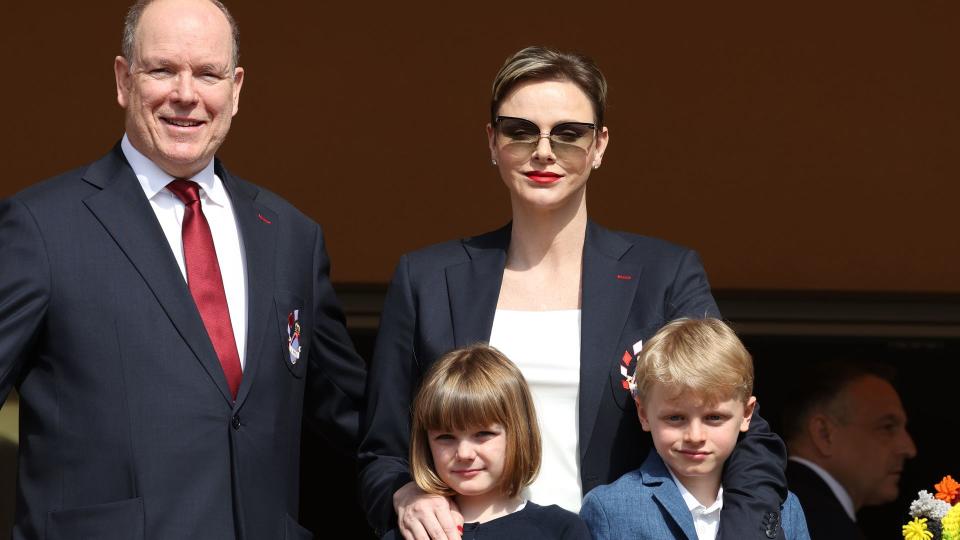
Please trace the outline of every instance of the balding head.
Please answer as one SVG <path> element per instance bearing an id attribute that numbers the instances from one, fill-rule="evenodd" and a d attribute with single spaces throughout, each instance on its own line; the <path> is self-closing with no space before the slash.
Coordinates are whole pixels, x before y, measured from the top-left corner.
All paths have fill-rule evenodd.
<path id="1" fill-rule="evenodd" d="M 905 459 L 916 456 L 916 448 L 906 428 L 907 417 L 898 394 L 889 379 L 883 376 L 884 369 L 853 363 L 837 363 L 812 370 L 813 377 L 807 378 L 802 386 L 803 394 L 786 414 L 787 419 L 785 435 L 791 455 L 804 458 L 822 467 L 841 483 L 853 501 L 855 509 L 892 501 L 897 497 L 899 481 Z"/>
<path id="2" fill-rule="evenodd" d="M 135 57 L 137 42 L 137 30 L 143 13 L 149 5 L 160 0 L 140 0 L 131 6 L 128 11 L 124 23 L 122 41 L 122 55 L 128 62 L 132 62 Z M 232 47 L 232 68 L 239 65 L 240 39 L 238 26 L 232 15 L 223 3 L 218 0 L 200 0 L 210 3 L 222 13 L 230 27 Z"/>

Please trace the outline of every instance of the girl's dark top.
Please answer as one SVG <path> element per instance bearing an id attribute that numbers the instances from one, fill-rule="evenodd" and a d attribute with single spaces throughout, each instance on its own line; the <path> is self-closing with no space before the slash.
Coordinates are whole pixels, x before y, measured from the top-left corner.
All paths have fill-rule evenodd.
<path id="1" fill-rule="evenodd" d="M 541 539 L 590 540 L 591 536 L 585 524 L 578 515 L 554 505 L 541 506 L 529 501 L 521 510 L 484 523 L 464 523 L 462 540 L 479 540 L 483 539 L 498 540 L 537 540 Z M 382 540 L 402 540 L 402 536 L 396 528 L 383 535 Z"/>

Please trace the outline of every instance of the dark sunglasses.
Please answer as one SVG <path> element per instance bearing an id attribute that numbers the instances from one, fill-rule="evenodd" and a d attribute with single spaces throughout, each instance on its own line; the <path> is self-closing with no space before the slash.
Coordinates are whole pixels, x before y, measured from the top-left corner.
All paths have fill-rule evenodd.
<path id="1" fill-rule="evenodd" d="M 583 157 L 594 142 L 596 131 L 595 123 L 577 122 L 567 122 L 556 125 L 547 133 L 541 132 L 540 128 L 531 121 L 521 118 L 505 116 L 497 116 L 495 120 L 495 129 L 498 136 L 502 138 L 506 148 L 519 157 L 527 157 L 533 153 L 542 138 L 548 137 L 553 152 L 559 160 L 566 160 Z"/>

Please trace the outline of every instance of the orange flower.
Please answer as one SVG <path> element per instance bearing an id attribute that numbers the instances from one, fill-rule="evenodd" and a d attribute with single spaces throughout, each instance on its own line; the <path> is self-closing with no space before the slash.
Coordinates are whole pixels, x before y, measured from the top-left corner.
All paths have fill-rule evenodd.
<path id="1" fill-rule="evenodd" d="M 939 483 L 934 486 L 938 492 L 935 495 L 936 498 L 944 501 L 951 505 L 954 504 L 960 500 L 960 486 L 949 474 Z"/>

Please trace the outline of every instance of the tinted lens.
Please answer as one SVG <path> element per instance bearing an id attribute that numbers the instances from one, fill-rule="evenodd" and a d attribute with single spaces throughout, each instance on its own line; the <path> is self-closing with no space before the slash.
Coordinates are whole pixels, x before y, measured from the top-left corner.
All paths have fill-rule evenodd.
<path id="1" fill-rule="evenodd" d="M 552 148 L 558 160 L 567 162 L 584 159 L 594 139 L 595 129 L 592 124 L 580 123 L 566 123 L 555 126 L 551 131 L 550 137 Z"/>
<path id="2" fill-rule="evenodd" d="M 593 138 L 594 128 L 592 124 L 578 123 L 567 123 L 557 125 L 551 130 L 550 137 L 554 142 L 569 144 L 575 144 L 584 148 L 588 148 Z"/>
<path id="3" fill-rule="evenodd" d="M 581 160 L 585 158 L 587 152 L 594 141 L 595 129 L 594 124 L 571 122 L 557 125 L 551 130 L 549 137 L 551 147 L 558 160 L 567 161 Z M 540 141 L 541 135 L 539 127 L 531 121 L 520 118 L 508 117 L 497 117 L 496 129 L 503 145 L 503 149 L 517 158 L 524 159 L 533 153 Z"/>
<path id="4" fill-rule="evenodd" d="M 529 143 L 538 141 L 540 132 L 538 127 L 531 122 L 523 119 L 501 117 L 497 123 L 497 132 L 509 142 Z"/>
<path id="5" fill-rule="evenodd" d="M 583 147 L 578 144 L 573 144 L 561 143 L 551 138 L 551 146 L 554 154 L 558 161 L 570 163 L 585 159 L 587 154 L 587 148 Z"/>

